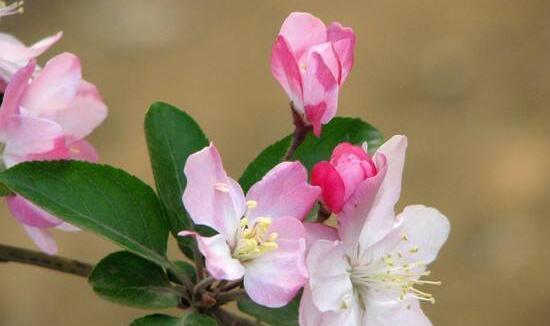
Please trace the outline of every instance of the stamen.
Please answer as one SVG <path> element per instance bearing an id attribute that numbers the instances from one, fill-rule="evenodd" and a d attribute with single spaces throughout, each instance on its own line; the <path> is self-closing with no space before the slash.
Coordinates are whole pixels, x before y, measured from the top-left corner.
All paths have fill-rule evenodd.
<path id="1" fill-rule="evenodd" d="M 233 257 L 242 261 L 247 261 L 255 258 L 265 253 L 273 251 L 279 247 L 276 241 L 278 237 L 278 233 L 272 233 L 268 234 L 268 230 L 271 224 L 272 220 L 266 217 L 260 217 L 256 218 L 254 225 L 250 227 L 248 217 L 243 217 L 240 222 L 240 227 L 239 238 L 233 252 Z"/>
<path id="2" fill-rule="evenodd" d="M 21 14 L 25 11 L 23 7 L 24 1 L 18 1 L 14 2 L 9 5 L 6 5 L 5 1 L 0 1 L 0 17 L 12 15 L 17 14 Z"/>
<path id="3" fill-rule="evenodd" d="M 350 277 L 353 284 L 358 287 L 370 291 L 378 292 L 382 290 L 396 291 L 396 297 L 400 300 L 405 300 L 406 296 L 409 295 L 420 300 L 435 303 L 435 298 L 429 293 L 419 290 L 414 286 L 433 285 L 441 285 L 441 281 L 421 280 L 420 277 L 430 276 L 430 271 L 424 270 L 427 264 L 420 260 L 414 261 L 413 257 L 421 249 L 415 246 L 410 248 L 407 252 L 399 252 L 387 254 L 381 257 L 380 261 L 365 265 L 357 266 L 353 266 L 350 272 Z M 403 235 L 402 240 L 408 241 L 407 235 Z"/>

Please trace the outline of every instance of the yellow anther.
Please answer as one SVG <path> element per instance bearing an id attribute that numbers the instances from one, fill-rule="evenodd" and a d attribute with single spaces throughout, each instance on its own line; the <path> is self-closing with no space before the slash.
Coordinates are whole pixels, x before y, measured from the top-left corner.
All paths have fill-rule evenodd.
<path id="1" fill-rule="evenodd" d="M 278 238 L 278 234 L 274 232 L 275 233 L 271 233 L 269 236 L 268 240 L 271 242 L 273 242 L 277 240 Z"/>
<path id="2" fill-rule="evenodd" d="M 250 200 L 246 202 L 246 204 L 248 208 L 249 209 L 253 209 L 257 207 L 257 202 L 253 200 Z"/>

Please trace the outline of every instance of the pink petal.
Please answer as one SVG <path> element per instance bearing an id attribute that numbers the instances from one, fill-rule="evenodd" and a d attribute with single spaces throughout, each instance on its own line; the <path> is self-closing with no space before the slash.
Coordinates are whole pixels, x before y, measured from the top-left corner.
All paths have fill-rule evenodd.
<path id="1" fill-rule="evenodd" d="M 369 160 L 370 158 L 363 148 L 360 147 L 347 142 L 344 142 L 337 145 L 334 149 L 331 156 L 331 162 L 334 163 L 338 162 L 341 158 L 350 155 L 356 156 L 360 160 Z"/>
<path id="2" fill-rule="evenodd" d="M 252 300 L 261 305 L 268 307 L 281 307 L 287 304 L 293 299 L 304 284 L 307 278 L 307 273 L 303 264 L 305 252 L 305 239 L 295 240 L 277 239 L 278 249 L 264 254 L 246 264 L 247 271 L 244 277 L 244 286 L 247 293 Z"/>
<path id="3" fill-rule="evenodd" d="M 49 151 L 43 153 L 33 154 L 29 154 L 24 157 L 24 161 L 37 161 L 58 160 L 69 159 L 71 155 L 64 138 L 57 138 L 54 142 L 54 148 Z"/>
<path id="4" fill-rule="evenodd" d="M 23 226 L 26 232 L 40 250 L 49 255 L 53 255 L 57 254 L 58 250 L 57 246 L 50 233 L 47 229 L 38 228 L 24 225 Z"/>
<path id="5" fill-rule="evenodd" d="M 316 241 L 321 240 L 335 241 L 338 240 L 338 232 L 336 228 L 326 225 L 319 223 L 315 223 L 307 222 L 303 224 L 306 232 L 306 247 L 308 252 L 311 247 Z"/>
<path id="6" fill-rule="evenodd" d="M 8 208 L 9 208 L 11 213 L 19 222 L 28 226 L 43 228 L 53 227 L 61 224 L 63 221 L 57 218 L 19 195 L 7 197 Z"/>
<path id="7" fill-rule="evenodd" d="M 48 37 L 41 40 L 30 47 L 26 47 L 23 43 L 11 35 L 3 33 L 0 33 L 0 60 L 14 62 L 25 62 L 22 64 L 26 64 L 26 61 L 35 58 L 44 52 L 62 37 L 62 31 L 56 34 Z"/>
<path id="8" fill-rule="evenodd" d="M 271 71 L 274 78 L 278 81 L 294 104 L 294 107 L 301 113 L 303 113 L 302 79 L 300 73 L 297 62 L 290 50 L 284 37 L 283 36 L 279 36 L 273 45 L 271 59 Z"/>
<path id="9" fill-rule="evenodd" d="M 356 39 L 355 34 L 352 29 L 348 27 L 343 27 L 340 23 L 334 22 L 327 28 L 327 38 L 329 42 L 331 42 L 341 65 L 341 77 L 338 83 L 341 85 L 345 82 L 353 66 L 354 60 L 354 52 Z"/>
<path id="10" fill-rule="evenodd" d="M 307 258 L 307 267 L 310 274 L 309 282 L 312 292 L 313 301 L 319 310 L 323 312 L 330 311 L 338 311 L 342 306 L 350 303 L 353 298 L 353 288 L 348 271 L 350 267 L 347 262 L 342 243 L 338 241 L 319 240 L 314 243 L 309 252 Z"/>
<path id="11" fill-rule="evenodd" d="M 326 124 L 333 118 L 336 113 L 338 100 L 338 84 L 332 72 L 318 52 L 312 52 L 306 64 L 307 68 L 303 78 L 303 88 L 304 108 L 307 120 L 313 125 L 315 134 L 320 136 L 321 124 Z"/>
<path id="12" fill-rule="evenodd" d="M 6 120 L 7 124 L 4 130 L 2 130 L 2 137 L 6 145 L 4 153 L 4 159 L 7 166 L 9 167 L 16 163 L 26 160 L 28 155 L 44 153 L 51 151 L 59 145 L 59 139 L 63 137 L 62 130 L 58 124 L 45 119 L 20 116 L 11 116 Z"/>
<path id="13" fill-rule="evenodd" d="M 77 92 L 81 79 L 81 74 L 80 61 L 75 55 L 68 53 L 63 53 L 49 60 L 45 67 L 31 83 L 28 88 L 22 100 L 22 106 L 34 115 L 45 116 L 52 116 L 61 110 L 65 109 L 73 100 Z"/>
<path id="14" fill-rule="evenodd" d="M 66 108 L 57 112 L 53 118 L 57 122 L 62 126 L 64 133 L 77 139 L 82 139 L 89 135 L 97 126 L 103 122 L 107 115 L 107 107 L 103 101 L 96 87 L 92 84 L 85 81 L 81 81 L 75 98 L 70 102 Z"/>
<path id="15" fill-rule="evenodd" d="M 84 140 L 79 140 L 74 142 L 70 142 L 68 146 L 69 150 L 70 158 L 75 160 L 79 160 L 91 162 L 98 162 L 99 158 L 98 154 L 94 147 L 88 142 Z"/>
<path id="16" fill-rule="evenodd" d="M 297 12 L 293 12 L 284 21 L 279 34 L 286 38 L 296 58 L 300 58 L 307 50 L 309 48 L 318 44 L 325 42 L 327 37 L 326 28 L 323 22 L 316 17 L 308 13 Z"/>
<path id="17" fill-rule="evenodd" d="M 344 204 L 345 190 L 345 185 L 340 175 L 331 163 L 323 161 L 316 164 L 312 170 L 311 183 L 314 185 L 320 186 L 322 190 L 322 199 L 325 206 L 333 212 L 338 213 L 340 212 Z"/>
<path id="18" fill-rule="evenodd" d="M 217 148 L 213 144 L 189 156 L 185 165 L 184 172 L 187 179 L 187 185 L 183 195 L 183 202 L 186 209 L 195 223 L 206 225 L 211 227 L 223 235 L 232 247 L 233 246 L 240 219 L 244 215 L 246 208 L 244 197 L 242 190 L 236 181 L 227 176 L 225 171 Z"/>
<path id="19" fill-rule="evenodd" d="M 35 69 L 36 64 L 35 61 L 31 61 L 28 65 L 16 72 L 9 83 L 7 85 L 4 95 L 2 104 L 0 108 L 0 128 L 5 128 L 6 123 L 9 116 L 18 115 L 20 110 L 20 101 L 27 87 L 29 81 Z"/>
<path id="20" fill-rule="evenodd" d="M 283 162 L 276 166 L 264 176 L 261 180 L 251 187 L 247 195 L 247 200 L 253 200 L 257 202 L 257 207 L 250 210 L 248 216 L 251 222 L 257 217 L 263 217 L 278 218 L 284 216 L 291 216 L 302 220 L 313 206 L 320 193 L 320 188 L 307 184 L 307 171 L 304 166 L 297 162 Z"/>
<path id="21" fill-rule="evenodd" d="M 305 239 L 306 235 L 306 231 L 302 222 L 297 219 L 293 217 L 288 216 L 284 216 L 272 220 L 272 222 L 267 232 L 268 234 L 273 233 L 278 233 L 278 239 L 294 240 L 298 240 Z M 299 266 L 307 276 L 307 272 L 305 266 L 305 262 L 301 262 Z"/>
<path id="22" fill-rule="evenodd" d="M 307 72 L 308 65 L 311 61 L 311 54 L 316 53 L 320 55 L 324 63 L 330 70 L 337 84 L 340 79 L 341 71 L 340 63 L 331 43 L 326 41 L 325 43 L 319 44 L 315 46 L 310 48 L 304 55 L 300 64 L 304 64 L 305 69 Z"/>
<path id="23" fill-rule="evenodd" d="M 182 236 L 193 236 L 197 241 L 199 249 L 203 256 L 205 257 L 206 267 L 208 271 L 215 279 L 222 280 L 237 280 L 243 277 L 245 273 L 245 269 L 239 261 L 231 256 L 231 249 L 222 235 L 216 235 L 212 237 L 203 237 L 196 233 L 191 231 L 182 231 L 177 235 Z"/>
<path id="24" fill-rule="evenodd" d="M 355 326 L 362 325 L 361 320 L 363 314 L 358 304 L 354 301 L 350 302 L 350 306 L 346 309 L 341 309 L 338 311 L 332 311 L 322 312 L 316 307 L 312 297 L 312 293 L 310 288 L 307 284 L 304 289 L 299 308 L 299 322 L 300 326 L 323 326 L 346 325 L 351 325 Z M 366 325 L 371 326 L 371 324 L 367 324 Z"/>
<path id="25" fill-rule="evenodd" d="M 378 172 L 375 176 L 366 179 L 358 184 L 354 192 L 346 202 L 341 212 L 338 216 L 339 227 L 338 231 L 341 238 L 348 253 L 355 249 L 355 245 L 359 239 L 364 229 L 374 231 L 370 233 L 373 238 L 366 238 L 365 241 L 369 243 L 373 243 L 380 239 L 388 233 L 393 226 L 393 217 L 394 215 L 393 206 L 383 205 L 376 206 L 380 187 L 383 182 L 386 175 L 387 169 L 385 156 L 379 154 L 375 159 Z"/>

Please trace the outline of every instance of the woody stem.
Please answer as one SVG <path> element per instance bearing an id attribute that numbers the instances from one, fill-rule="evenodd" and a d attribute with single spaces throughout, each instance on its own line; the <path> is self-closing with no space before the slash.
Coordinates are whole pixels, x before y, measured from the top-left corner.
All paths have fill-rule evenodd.
<path id="1" fill-rule="evenodd" d="M 297 149 L 303 142 L 308 133 L 313 129 L 310 125 L 306 124 L 302 116 L 296 111 L 292 102 L 291 103 L 291 110 L 293 118 L 293 122 L 295 129 L 292 137 L 292 141 L 290 146 L 287 151 L 283 159 L 285 162 L 291 159 Z"/>
<path id="2" fill-rule="evenodd" d="M 88 277 L 93 268 L 93 265 L 72 259 L 56 256 L 52 256 L 36 251 L 0 244 L 0 262 L 14 262 L 31 265 L 83 277 Z"/>

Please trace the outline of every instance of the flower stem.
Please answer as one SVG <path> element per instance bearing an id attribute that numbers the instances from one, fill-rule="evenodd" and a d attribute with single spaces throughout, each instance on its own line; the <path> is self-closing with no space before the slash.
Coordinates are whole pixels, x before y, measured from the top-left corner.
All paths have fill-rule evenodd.
<path id="1" fill-rule="evenodd" d="M 88 277 L 93 268 L 93 265 L 75 260 L 58 256 L 52 256 L 36 251 L 0 244 L 0 262 L 15 262 L 32 265 L 61 272 L 75 275 L 83 277 Z"/>
<path id="2" fill-rule="evenodd" d="M 312 130 L 312 126 L 305 123 L 303 117 L 295 110 L 292 101 L 291 104 L 291 110 L 293 118 L 293 123 L 295 127 L 293 135 L 291 144 L 282 160 L 286 161 L 290 160 L 294 154 L 296 150 L 303 142 L 308 133 Z"/>
<path id="3" fill-rule="evenodd" d="M 221 325 L 238 326 L 253 326 L 257 324 L 247 319 L 245 319 L 229 312 L 220 307 L 215 308 L 210 311 L 214 316 L 220 323 Z"/>

